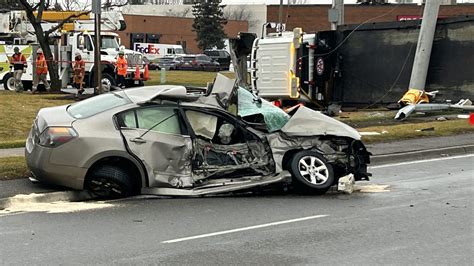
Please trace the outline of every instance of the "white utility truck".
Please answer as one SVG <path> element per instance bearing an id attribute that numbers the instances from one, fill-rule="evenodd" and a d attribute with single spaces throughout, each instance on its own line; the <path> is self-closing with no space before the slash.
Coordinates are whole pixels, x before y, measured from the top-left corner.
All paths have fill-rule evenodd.
<path id="1" fill-rule="evenodd" d="M 93 14 L 81 16 L 71 22 L 64 25 L 62 29 L 52 33 L 51 38 L 55 41 L 51 46 L 54 56 L 59 66 L 59 75 L 62 82 L 62 87 L 66 87 L 72 81 L 72 63 L 76 52 L 80 53 L 86 64 L 86 75 L 84 80 L 87 87 L 94 87 L 94 41 L 96 34 L 94 30 L 94 21 Z M 28 67 L 22 77 L 23 84 L 25 88 L 31 87 L 33 68 L 33 63 L 36 59 L 36 51 L 39 47 L 36 41 L 36 36 L 32 26 L 23 11 L 9 11 L 0 14 L 0 78 L 6 90 L 14 90 L 12 74 L 9 65 L 9 59 L 13 54 L 13 48 L 18 46 L 27 59 Z M 120 47 L 120 37 L 113 31 L 121 31 L 125 29 L 126 25 L 121 13 L 114 11 L 110 11 L 102 13 L 101 30 L 101 58 L 102 82 L 105 91 L 116 83 L 114 66 L 119 50 L 123 48 L 128 64 L 128 69 L 126 79 L 129 84 L 143 84 L 144 78 L 144 70 L 143 55 L 138 52 Z M 45 11 L 43 15 L 43 21 L 42 26 L 45 31 L 52 28 L 63 19 L 74 12 L 67 12 Z M 140 73 L 140 78 L 135 78 L 137 65 Z"/>

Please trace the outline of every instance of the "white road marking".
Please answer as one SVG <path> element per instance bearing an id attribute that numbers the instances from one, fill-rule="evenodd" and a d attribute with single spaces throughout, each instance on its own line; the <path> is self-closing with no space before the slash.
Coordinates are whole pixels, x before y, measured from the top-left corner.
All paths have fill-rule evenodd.
<path id="1" fill-rule="evenodd" d="M 416 161 L 404 162 L 389 164 L 382 165 L 376 166 L 372 166 L 368 168 L 370 169 L 375 169 L 389 167 L 406 165 L 413 164 L 421 163 L 432 162 L 447 160 L 463 158 L 474 157 L 474 154 L 468 154 L 466 155 L 462 155 L 446 157 L 430 159 L 418 160 Z"/>
<path id="2" fill-rule="evenodd" d="M 321 218 L 329 216 L 330 215 L 314 215 L 316 216 L 311 216 L 293 219 L 275 222 L 258 225 L 228 230 L 211 233 L 193 236 L 182 238 L 164 241 L 160 243 L 164 243 L 166 244 L 170 243 L 173 243 L 185 241 L 209 237 L 221 235 L 234 233 L 244 231 L 262 228 L 279 225 L 284 224 L 299 222 L 309 220 Z"/>

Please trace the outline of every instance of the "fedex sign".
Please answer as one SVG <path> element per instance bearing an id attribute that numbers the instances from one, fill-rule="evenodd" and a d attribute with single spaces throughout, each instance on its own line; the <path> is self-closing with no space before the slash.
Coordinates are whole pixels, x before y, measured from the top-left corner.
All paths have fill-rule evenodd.
<path id="1" fill-rule="evenodd" d="M 159 51 L 161 49 L 155 44 L 149 43 L 135 43 L 134 46 L 134 50 L 144 54 L 160 55 Z"/>

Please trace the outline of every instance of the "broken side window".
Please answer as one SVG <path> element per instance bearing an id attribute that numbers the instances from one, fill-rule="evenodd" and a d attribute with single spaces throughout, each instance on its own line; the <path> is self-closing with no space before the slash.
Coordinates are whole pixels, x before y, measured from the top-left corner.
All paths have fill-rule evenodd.
<path id="1" fill-rule="evenodd" d="M 158 132 L 162 133 L 175 134 L 182 134 L 181 125 L 180 127 L 179 117 L 176 110 L 172 108 L 156 107 L 138 109 L 130 111 L 120 114 L 119 119 L 120 123 L 122 127 L 131 128 L 136 128 L 149 130 Z"/>

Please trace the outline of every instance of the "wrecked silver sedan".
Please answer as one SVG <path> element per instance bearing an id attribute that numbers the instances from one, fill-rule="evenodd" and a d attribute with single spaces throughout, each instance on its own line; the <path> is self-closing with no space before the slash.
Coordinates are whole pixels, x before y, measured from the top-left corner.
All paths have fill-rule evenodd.
<path id="1" fill-rule="evenodd" d="M 316 193 L 324 193 L 342 177 L 351 174 L 358 180 L 368 179 L 367 167 L 369 156 L 356 130 L 336 120 L 302 106 L 289 114 L 237 86 L 234 81 L 219 75 L 213 86 L 202 92 L 192 92 L 184 86 L 152 86 L 112 92 L 69 105 L 41 109 L 28 136 L 26 147 L 27 163 L 35 179 L 76 189 L 87 189 L 101 196 L 122 197 L 142 193 L 162 195 L 195 196 L 258 188 L 278 183 Z"/>

